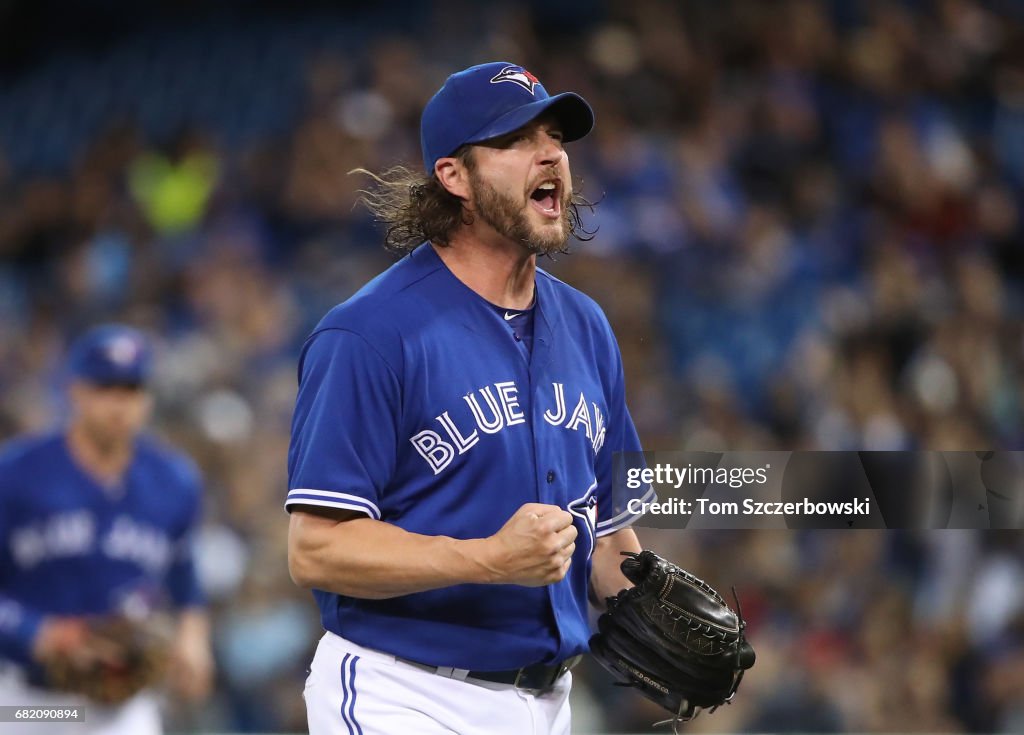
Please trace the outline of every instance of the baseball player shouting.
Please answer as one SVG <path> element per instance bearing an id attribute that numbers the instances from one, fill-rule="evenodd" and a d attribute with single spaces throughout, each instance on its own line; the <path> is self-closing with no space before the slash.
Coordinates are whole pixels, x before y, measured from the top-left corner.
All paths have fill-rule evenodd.
<path id="1" fill-rule="evenodd" d="M 70 422 L 56 432 L 15 439 L 0 449 L 0 705 L 19 707 L 18 713 L 7 713 L 3 732 L 90 735 L 155 735 L 161 732 L 157 700 L 151 688 L 167 676 L 177 693 L 188 698 L 205 697 L 213 681 L 208 625 L 190 551 L 190 539 L 200 512 L 200 478 L 191 461 L 141 433 L 151 406 L 146 384 L 151 368 L 151 350 L 144 335 L 132 328 L 108 324 L 89 331 L 71 347 Z M 165 599 L 178 610 L 166 638 L 150 631 L 157 605 Z M 32 724 L 25 719 L 39 716 L 54 720 Z"/>
<path id="2" fill-rule="evenodd" d="M 591 299 L 536 267 L 537 256 L 563 251 L 579 224 L 572 198 L 570 165 L 564 145 L 588 134 L 595 118 L 589 105 L 573 92 L 550 96 L 535 76 L 518 65 L 498 62 L 473 67 L 452 75 L 428 103 L 420 121 L 425 174 L 396 169 L 379 178 L 367 204 L 389 226 L 388 247 L 408 255 L 326 316 L 303 346 L 289 460 L 290 570 L 296 583 L 313 589 L 325 629 L 304 690 L 311 734 L 569 733 L 570 668 L 588 649 L 588 600 L 601 600 L 630 585 L 619 570 L 620 552 L 641 550 L 624 507 L 630 498 L 612 495 L 612 454 L 641 448 L 625 402 L 623 369 L 618 347 L 604 314 Z"/>

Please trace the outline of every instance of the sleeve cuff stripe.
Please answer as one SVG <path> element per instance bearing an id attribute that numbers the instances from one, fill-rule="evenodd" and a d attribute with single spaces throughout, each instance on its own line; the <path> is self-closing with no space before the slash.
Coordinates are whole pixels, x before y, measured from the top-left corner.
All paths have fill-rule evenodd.
<path id="1" fill-rule="evenodd" d="M 357 511 L 360 513 L 365 513 L 370 517 L 370 511 L 360 506 L 351 506 L 346 503 L 336 503 L 329 501 L 314 501 L 301 500 L 297 501 L 289 501 L 285 503 L 285 510 L 299 506 L 315 506 L 318 508 L 338 508 L 348 511 Z"/>
<path id="2" fill-rule="evenodd" d="M 641 516 L 632 515 L 618 524 L 611 526 L 606 526 L 600 529 L 596 529 L 595 536 L 599 538 L 606 536 L 633 525 Z"/>
<path id="3" fill-rule="evenodd" d="M 371 502 L 357 496 L 327 491 L 297 489 L 289 492 L 286 500 L 285 507 L 294 504 L 304 504 L 360 510 L 375 519 L 379 520 L 381 516 L 379 508 Z"/>
<path id="4" fill-rule="evenodd" d="M 296 506 L 309 506 L 326 507 L 353 510 L 363 513 L 376 520 L 380 520 L 371 510 L 361 505 L 357 505 L 339 501 L 338 502 L 319 499 L 308 499 L 304 498 L 294 499 L 290 498 L 285 504 L 286 509 Z"/>
<path id="5" fill-rule="evenodd" d="M 601 534 L 609 532 L 613 529 L 627 524 L 622 521 L 629 519 L 629 523 L 639 517 L 635 514 L 631 513 L 627 510 L 623 510 L 622 512 L 612 518 L 596 523 L 596 530 Z M 640 502 L 650 502 L 656 495 L 653 485 L 649 485 L 648 491 L 640 498 Z"/>

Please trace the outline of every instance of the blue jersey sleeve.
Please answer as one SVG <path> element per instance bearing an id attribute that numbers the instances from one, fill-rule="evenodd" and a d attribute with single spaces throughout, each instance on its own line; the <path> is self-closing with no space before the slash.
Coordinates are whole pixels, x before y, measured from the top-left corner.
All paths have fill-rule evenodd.
<path id="1" fill-rule="evenodd" d="M 7 659 L 22 664 L 30 663 L 33 643 L 44 616 L 38 611 L 26 606 L 7 594 L 12 563 L 9 554 L 10 529 L 7 524 L 11 514 L 8 508 L 8 488 L 0 481 L 0 659 Z M 0 478 L 13 471 L 5 460 L 0 458 Z"/>
<path id="2" fill-rule="evenodd" d="M 299 389 L 293 418 L 289 462 L 289 490 L 285 508 L 311 506 L 354 510 L 380 520 L 380 496 L 395 471 L 401 411 L 401 391 L 397 375 L 376 349 L 361 336 L 348 330 L 331 328 L 318 332 L 307 343 L 300 361 Z"/>
<path id="3" fill-rule="evenodd" d="M 184 491 L 193 501 L 185 523 L 174 540 L 174 556 L 167 573 L 165 582 L 168 595 L 175 606 L 182 608 L 199 607 L 205 605 L 206 601 L 199 582 L 193 556 L 194 538 L 202 519 L 202 481 L 197 469 L 190 465 L 183 470 Z"/>
<path id="4" fill-rule="evenodd" d="M 26 606 L 0 592 L 0 659 L 7 659 L 23 665 L 29 664 L 32 659 L 32 647 L 44 617 L 41 613 Z"/>
<path id="5" fill-rule="evenodd" d="M 653 487 L 647 484 L 636 490 L 628 490 L 624 483 L 614 484 L 615 455 L 619 453 L 628 466 L 644 466 L 640 440 L 625 401 L 625 381 L 620 352 L 608 327 L 615 364 L 609 408 L 610 413 L 604 447 L 599 453 L 596 461 L 598 518 L 595 528 L 597 538 L 612 533 L 633 523 L 640 517 L 628 511 L 628 502 L 635 498 L 647 503 L 655 498 Z"/>

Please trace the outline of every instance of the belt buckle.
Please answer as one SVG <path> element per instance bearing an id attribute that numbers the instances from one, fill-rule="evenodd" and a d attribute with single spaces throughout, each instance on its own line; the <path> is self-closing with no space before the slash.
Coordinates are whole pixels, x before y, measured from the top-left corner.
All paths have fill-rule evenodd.
<path id="1" fill-rule="evenodd" d="M 524 667 L 518 670 L 513 686 L 518 689 L 541 691 L 550 688 L 561 674 L 561 667 L 554 669 L 544 669 L 550 672 L 554 672 L 554 677 L 549 672 L 543 681 L 536 681 L 537 674 L 533 666 L 528 667 Z"/>
<path id="2" fill-rule="evenodd" d="M 558 679 L 577 664 L 581 660 L 582 656 L 578 655 L 565 660 L 557 667 L 548 669 L 549 673 L 544 682 L 523 681 L 529 669 L 534 667 L 525 667 L 518 670 L 513 686 L 518 689 L 543 690 L 549 689 L 556 683 Z"/>

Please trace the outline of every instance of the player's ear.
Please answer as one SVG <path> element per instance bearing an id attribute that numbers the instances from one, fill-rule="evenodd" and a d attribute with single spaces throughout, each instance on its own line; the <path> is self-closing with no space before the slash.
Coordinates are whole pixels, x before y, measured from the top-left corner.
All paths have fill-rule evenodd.
<path id="1" fill-rule="evenodd" d="M 470 190 L 469 181 L 469 173 L 464 163 L 456 157 L 447 157 L 436 160 L 434 171 L 435 175 L 442 186 L 451 194 L 462 199 L 468 199 Z"/>

